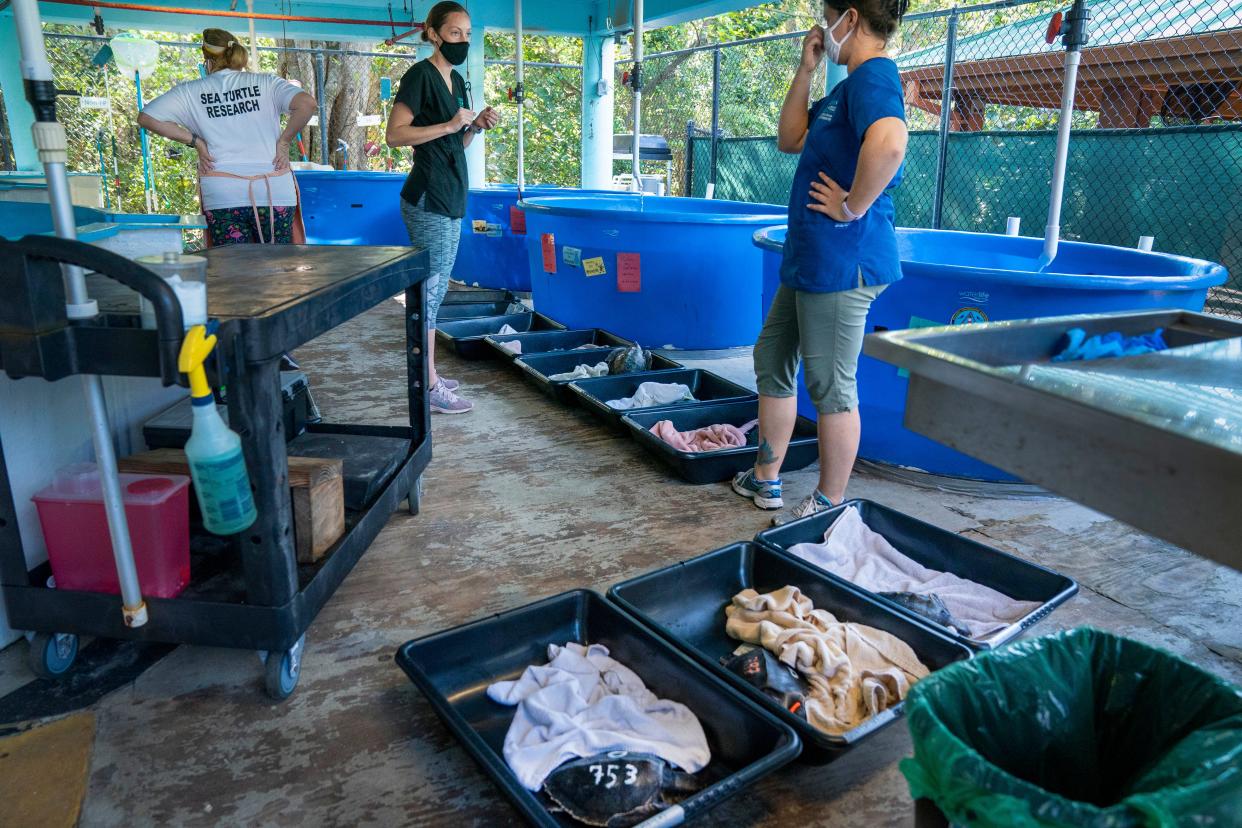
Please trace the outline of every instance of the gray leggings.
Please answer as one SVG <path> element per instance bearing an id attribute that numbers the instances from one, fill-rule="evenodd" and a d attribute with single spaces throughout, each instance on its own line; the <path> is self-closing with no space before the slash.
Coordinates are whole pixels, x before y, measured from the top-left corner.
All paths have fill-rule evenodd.
<path id="1" fill-rule="evenodd" d="M 401 199 L 401 211 L 412 245 L 428 247 L 430 259 L 430 275 L 427 281 L 427 324 L 429 328 L 436 326 L 439 309 L 446 295 L 459 246 L 462 220 L 430 212 L 424 209 L 425 196 L 420 198 L 417 206 Z"/>

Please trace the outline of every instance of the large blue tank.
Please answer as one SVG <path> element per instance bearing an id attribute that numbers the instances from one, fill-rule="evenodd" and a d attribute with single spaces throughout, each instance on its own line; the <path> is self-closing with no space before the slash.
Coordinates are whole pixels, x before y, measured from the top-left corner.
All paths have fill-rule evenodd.
<path id="1" fill-rule="evenodd" d="M 400 192 L 406 179 L 406 173 L 351 171 L 298 171 L 296 175 L 302 198 L 302 210 L 308 243 L 346 245 L 406 245 L 410 240 L 400 212 Z M 514 232 L 511 223 L 511 210 L 518 202 L 516 185 L 495 184 L 469 190 L 460 246 L 452 278 L 473 285 L 522 291 L 531 290 L 524 234 Z M 537 185 L 524 188 L 524 197 L 593 192 L 546 185 Z"/>
<path id="2" fill-rule="evenodd" d="M 1166 254 L 1075 242 L 1062 242 L 1051 272 L 1033 272 L 1043 239 L 920 229 L 897 229 L 903 279 L 887 288 L 871 307 L 867 331 L 1104 312 L 1168 308 L 1202 311 L 1209 288 L 1225 283 L 1228 273 L 1220 264 Z M 860 407 L 863 423 L 860 457 L 942 475 L 994 481 L 1014 481 L 1012 476 L 906 429 L 903 423 L 908 376 L 894 366 L 863 355 L 858 372 Z M 763 252 L 765 313 L 777 288 L 786 228 L 774 227 L 755 233 L 754 242 Z M 804 387 L 799 383 L 799 413 L 814 418 L 816 414 Z"/>
<path id="3" fill-rule="evenodd" d="M 492 184 L 482 188 L 473 188 L 469 191 L 460 247 L 452 277 L 467 284 L 526 292 L 531 290 L 530 272 L 527 261 L 526 234 L 520 224 L 525 214 L 518 215 L 519 225 L 515 231 L 512 222 L 518 203 L 517 185 L 512 184 Z M 546 185 L 525 186 L 522 195 L 524 199 L 552 196 L 599 194 L 607 191 L 578 189 Z"/>
<path id="4" fill-rule="evenodd" d="M 536 309 L 571 327 L 601 327 L 650 347 L 711 349 L 753 344 L 762 320 L 761 256 L 750 240 L 756 230 L 786 217 L 785 207 L 713 200 L 619 194 L 536 198 L 524 200 L 532 291 Z"/>
<path id="5" fill-rule="evenodd" d="M 388 172 L 308 170 L 295 173 L 301 196 L 302 214 L 308 243 L 332 245 L 409 245 L 409 237 L 400 212 L 400 191 L 406 179 L 406 173 Z"/>

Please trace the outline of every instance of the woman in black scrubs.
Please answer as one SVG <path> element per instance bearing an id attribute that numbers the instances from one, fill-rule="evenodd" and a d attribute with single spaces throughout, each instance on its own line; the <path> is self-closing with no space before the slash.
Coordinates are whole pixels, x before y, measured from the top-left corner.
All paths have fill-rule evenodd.
<path id="1" fill-rule="evenodd" d="M 457 252 L 468 189 L 467 165 L 464 150 L 478 134 L 497 125 L 500 117 L 490 106 L 475 114 L 464 79 L 453 67 L 465 63 L 471 34 L 471 20 L 464 7 L 455 2 L 441 2 L 432 7 L 425 22 L 421 38 L 436 47 L 431 57 L 415 64 L 403 75 L 386 131 L 386 142 L 392 147 L 415 147 L 414 163 L 401 194 L 401 209 L 412 244 L 428 247 L 431 261 L 431 274 L 427 283 L 428 355 L 431 409 L 436 413 L 455 414 L 470 412 L 473 404 L 457 395 L 458 382 L 439 376 L 435 368 L 434 333 L 439 307 L 446 293 Z"/>

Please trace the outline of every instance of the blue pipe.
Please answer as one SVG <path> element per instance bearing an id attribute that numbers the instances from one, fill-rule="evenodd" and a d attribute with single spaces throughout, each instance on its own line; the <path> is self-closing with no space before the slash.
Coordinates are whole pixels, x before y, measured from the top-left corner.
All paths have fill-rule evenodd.
<path id="1" fill-rule="evenodd" d="M 152 181 L 148 137 L 145 129 L 139 127 L 144 177 L 144 195 L 152 190 Z M 135 78 L 137 107 L 140 114 L 143 110 L 143 99 L 140 74 L 135 70 Z"/>

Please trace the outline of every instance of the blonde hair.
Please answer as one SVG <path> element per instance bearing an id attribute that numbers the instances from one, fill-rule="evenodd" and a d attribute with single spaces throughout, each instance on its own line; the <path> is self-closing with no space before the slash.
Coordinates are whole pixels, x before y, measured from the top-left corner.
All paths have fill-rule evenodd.
<path id="1" fill-rule="evenodd" d="M 246 49 L 233 34 L 225 30 L 213 28 L 203 30 L 203 38 L 202 51 L 205 59 L 211 61 L 215 70 L 223 69 L 242 70 L 246 68 L 248 60 L 248 54 Z"/>

